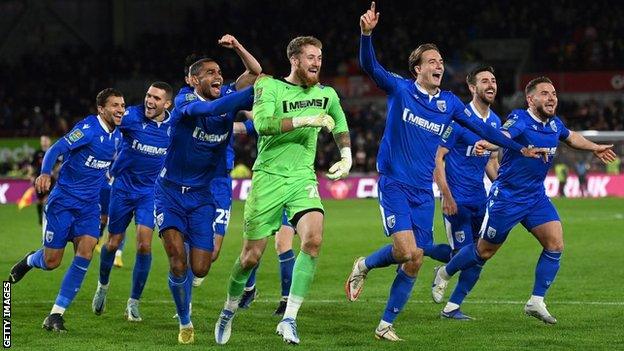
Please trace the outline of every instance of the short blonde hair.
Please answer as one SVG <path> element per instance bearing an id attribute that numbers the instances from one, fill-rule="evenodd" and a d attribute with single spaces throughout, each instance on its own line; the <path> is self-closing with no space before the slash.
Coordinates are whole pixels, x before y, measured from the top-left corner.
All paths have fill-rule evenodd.
<path id="1" fill-rule="evenodd" d="M 322 50 L 322 44 L 320 40 L 312 36 L 300 36 L 291 40 L 287 47 L 287 58 L 289 59 L 294 56 L 299 54 L 303 52 L 303 47 L 307 45 L 312 45 Z"/>

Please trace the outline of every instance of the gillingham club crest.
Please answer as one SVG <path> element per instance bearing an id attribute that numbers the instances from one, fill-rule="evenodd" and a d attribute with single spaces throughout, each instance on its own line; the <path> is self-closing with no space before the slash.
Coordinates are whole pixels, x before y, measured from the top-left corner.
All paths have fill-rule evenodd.
<path id="1" fill-rule="evenodd" d="M 445 100 L 440 100 L 436 101 L 437 108 L 442 112 L 446 112 L 447 109 L 446 102 Z"/>
<path id="2" fill-rule="evenodd" d="M 395 215 L 391 215 L 386 218 L 386 221 L 387 227 L 391 229 L 394 228 L 395 224 L 396 224 L 396 220 Z"/>

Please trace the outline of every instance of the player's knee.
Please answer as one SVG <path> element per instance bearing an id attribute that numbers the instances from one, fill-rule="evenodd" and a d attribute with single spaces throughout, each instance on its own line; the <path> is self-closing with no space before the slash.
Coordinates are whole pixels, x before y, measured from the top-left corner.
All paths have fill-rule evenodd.
<path id="1" fill-rule="evenodd" d="M 400 263 L 404 263 L 412 260 L 412 259 L 416 254 L 416 248 L 411 248 L 401 245 L 395 245 L 392 252 L 393 256 L 396 261 Z"/>
<path id="2" fill-rule="evenodd" d="M 302 250 L 308 254 L 314 257 L 318 256 L 320 249 L 322 241 L 322 237 L 319 235 L 317 236 L 313 236 L 308 238 L 302 242 Z"/>
<path id="3" fill-rule="evenodd" d="M 119 243 L 108 241 L 106 245 L 106 248 L 108 252 L 116 252 L 119 246 Z"/>
<path id="4" fill-rule="evenodd" d="M 249 269 L 255 267 L 258 263 L 260 258 L 260 254 L 254 250 L 249 250 L 247 251 L 242 253 L 240 257 L 240 263 L 243 269 Z"/>
<path id="5" fill-rule="evenodd" d="M 60 266 L 60 264 L 62 260 L 62 255 L 44 255 L 44 259 L 46 267 L 48 270 L 52 270 Z"/>
<path id="6" fill-rule="evenodd" d="M 291 249 L 290 245 L 289 245 L 286 243 L 279 240 L 276 240 L 275 243 L 275 248 L 278 255 L 283 253 Z"/>
<path id="7" fill-rule="evenodd" d="M 420 255 L 416 254 L 408 261 L 404 263 L 402 267 L 403 271 L 409 275 L 410 276 L 415 277 L 417 274 L 419 270 L 422 265 L 423 260 L 422 249 Z"/>
<path id="8" fill-rule="evenodd" d="M 210 269 L 210 262 L 207 263 L 209 264 L 197 267 L 192 267 L 193 275 L 196 277 L 201 278 L 206 277 Z"/>
<path id="9" fill-rule="evenodd" d="M 496 252 L 496 249 L 488 247 L 482 247 L 484 248 L 479 248 L 478 252 L 480 257 L 484 260 L 488 260 L 492 257 L 493 257 Z"/>
<path id="10" fill-rule="evenodd" d="M 151 253 L 151 243 L 139 241 L 137 244 L 137 252 L 140 254 L 147 254 Z"/>
<path id="11" fill-rule="evenodd" d="M 543 248 L 549 251 L 558 252 L 563 252 L 564 250 L 564 245 L 563 241 L 552 241 L 554 242 L 550 242 Z"/>
<path id="12" fill-rule="evenodd" d="M 188 269 L 186 261 L 181 259 L 171 259 L 170 262 L 170 269 L 174 276 L 181 277 L 185 275 Z"/>

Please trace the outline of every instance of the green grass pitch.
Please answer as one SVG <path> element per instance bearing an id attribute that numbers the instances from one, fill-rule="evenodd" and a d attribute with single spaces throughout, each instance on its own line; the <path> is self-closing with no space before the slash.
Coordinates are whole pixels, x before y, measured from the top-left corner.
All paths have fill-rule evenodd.
<path id="1" fill-rule="evenodd" d="M 432 303 L 429 291 L 434 263 L 430 258 L 425 260 L 410 301 L 395 323 L 396 331 L 407 341 L 393 344 L 374 340 L 373 332 L 383 310 L 395 268 L 378 269 L 370 274 L 359 301 L 351 303 L 346 300 L 342 287 L 355 257 L 367 255 L 390 240 L 382 235 L 378 205 L 375 200 L 325 201 L 327 216 L 324 242 L 313 287 L 299 314 L 298 322 L 302 348 L 318 350 L 341 349 L 347 350 L 410 349 L 437 350 L 570 350 L 611 350 L 624 348 L 624 257 L 624 199 L 554 199 L 563 221 L 566 247 L 560 272 L 546 299 L 550 311 L 560 320 L 556 326 L 548 326 L 523 314 L 522 308 L 532 289 L 534 268 L 541 249 L 537 241 L 520 226 L 516 227 L 501 250 L 484 268 L 481 279 L 463 306 L 464 312 L 478 319 L 468 322 L 441 320 L 438 315 L 442 306 Z M 61 335 L 41 330 L 41 323 L 49 312 L 73 253 L 69 245 L 62 266 L 51 272 L 33 270 L 12 289 L 12 341 L 14 349 L 33 350 L 147 350 L 183 349 L 279 350 L 288 348 L 274 333 L 278 319 L 271 315 L 280 294 L 277 258 L 270 242 L 258 274 L 259 297 L 249 310 L 240 310 L 234 321 L 232 338 L 226 347 L 217 347 L 213 338 L 213 327 L 225 297 L 227 277 L 241 246 L 242 202 L 235 202 L 229 230 L 221 256 L 213 266 L 204 284 L 193 292 L 193 320 L 196 331 L 195 345 L 182 346 L 177 344 L 177 321 L 173 318 L 174 306 L 167 284 L 167 260 L 157 235 L 153 243 L 153 265 L 141 304 L 144 321 L 135 325 L 124 320 L 123 313 L 129 293 L 134 252 L 134 229 L 129 230 L 129 241 L 124 254 L 125 267 L 113 270 L 106 312 L 98 317 L 91 312 L 90 304 L 96 285 L 100 258 L 95 255 L 81 291 L 64 316 L 69 333 Z M 41 237 L 34 206 L 18 211 L 14 205 L 0 206 L 0 272 L 6 277 L 11 266 L 27 252 L 39 246 Z M 435 236 L 438 243 L 446 241 L 438 208 L 435 223 Z"/>

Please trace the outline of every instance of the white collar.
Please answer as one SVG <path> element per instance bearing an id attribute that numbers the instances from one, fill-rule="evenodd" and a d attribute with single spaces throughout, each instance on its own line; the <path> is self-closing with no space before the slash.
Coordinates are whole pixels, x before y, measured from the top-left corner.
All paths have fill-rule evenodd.
<path id="1" fill-rule="evenodd" d="M 195 88 L 194 93 L 198 98 L 201 101 L 206 101 L 206 99 L 201 96 L 196 90 Z"/>
<path id="2" fill-rule="evenodd" d="M 431 95 L 422 87 L 415 81 L 414 80 L 415 87 L 416 85 L 417 90 L 423 94 L 428 96 L 430 102 L 432 99 L 433 98 L 438 98 L 440 95 L 440 91 L 439 87 L 438 90 L 436 94 L 435 95 Z"/>
<path id="3" fill-rule="evenodd" d="M 469 104 L 474 113 L 481 119 L 485 122 L 487 121 L 487 120 L 490 116 L 490 110 L 488 106 L 488 111 L 486 116 L 482 116 L 479 112 L 475 106 L 473 101 L 472 100 Z"/>
<path id="4" fill-rule="evenodd" d="M 535 115 L 534 115 L 532 111 L 528 108 L 527 110 L 528 114 L 532 117 L 533 120 L 540 123 L 544 126 L 548 123 L 548 121 L 544 122 L 538 117 Z"/>
<path id="5" fill-rule="evenodd" d="M 162 121 L 158 122 L 159 121 L 154 121 L 157 125 L 159 127 L 163 124 L 168 122 L 170 120 L 171 116 L 169 111 L 165 109 L 164 113 L 166 114 L 166 118 Z"/>
<path id="6" fill-rule="evenodd" d="M 110 132 L 107 125 L 104 121 L 102 117 L 98 114 L 97 117 L 98 121 L 100 125 L 103 129 L 103 130 L 109 134 L 112 134 L 112 132 Z M 113 130 L 114 132 L 114 129 Z"/>

